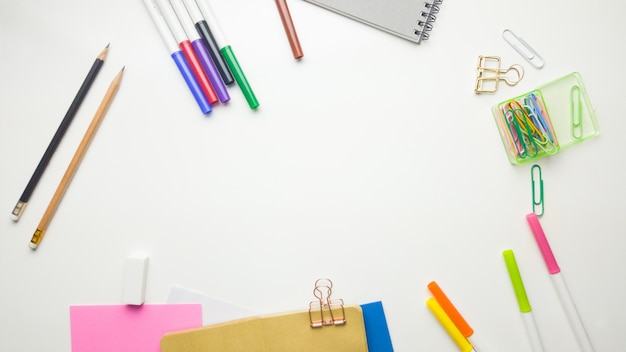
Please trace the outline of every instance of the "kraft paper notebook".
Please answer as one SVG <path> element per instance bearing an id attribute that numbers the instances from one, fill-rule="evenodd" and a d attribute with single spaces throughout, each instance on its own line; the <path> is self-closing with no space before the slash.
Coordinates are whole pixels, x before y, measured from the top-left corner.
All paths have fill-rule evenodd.
<path id="1" fill-rule="evenodd" d="M 429 33 L 433 27 L 433 23 L 436 19 L 435 14 L 439 13 L 439 7 L 443 0 L 327 0 L 304 0 L 347 17 L 413 42 L 418 43 L 429 38 Z"/>
<path id="2" fill-rule="evenodd" d="M 345 323 L 312 327 L 313 321 L 309 311 L 305 310 L 301 311 L 247 318 L 194 329 L 167 333 L 161 338 L 161 352 L 168 352 L 284 352 L 368 352 L 368 348 L 362 311 L 359 306 L 345 306 L 342 311 Z"/>

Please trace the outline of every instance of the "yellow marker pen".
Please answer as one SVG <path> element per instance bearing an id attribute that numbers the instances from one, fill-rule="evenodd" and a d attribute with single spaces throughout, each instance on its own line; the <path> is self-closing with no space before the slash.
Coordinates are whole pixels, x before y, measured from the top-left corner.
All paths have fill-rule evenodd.
<path id="1" fill-rule="evenodd" d="M 462 352 L 475 352 L 472 346 L 459 330 L 453 322 L 447 315 L 435 298 L 429 298 L 426 302 L 426 304 L 431 311 L 458 346 Z"/>
<path id="2" fill-rule="evenodd" d="M 434 297 L 445 313 L 473 347 L 476 352 L 486 352 L 488 351 L 480 341 L 476 337 L 475 331 L 473 329 L 462 316 L 454 305 L 435 281 L 428 283 L 428 287 Z"/>

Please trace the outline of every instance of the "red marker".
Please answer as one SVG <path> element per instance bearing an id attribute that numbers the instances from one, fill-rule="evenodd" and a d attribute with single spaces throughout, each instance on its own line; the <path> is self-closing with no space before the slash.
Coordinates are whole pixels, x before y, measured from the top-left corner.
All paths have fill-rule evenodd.
<path id="1" fill-rule="evenodd" d="M 177 17 L 169 1 L 165 0 L 159 0 L 159 7 L 169 26 L 171 31 L 179 44 L 181 50 L 202 90 L 203 93 L 210 104 L 216 104 L 219 100 L 214 88 L 211 84 L 207 75 L 204 71 L 201 63 L 197 57 L 190 41 L 187 37 L 182 26 Z"/>

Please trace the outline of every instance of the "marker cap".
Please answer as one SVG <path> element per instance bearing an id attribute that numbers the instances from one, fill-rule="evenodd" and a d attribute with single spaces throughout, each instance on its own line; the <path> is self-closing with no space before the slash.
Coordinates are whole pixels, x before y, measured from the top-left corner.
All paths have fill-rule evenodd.
<path id="1" fill-rule="evenodd" d="M 473 350 L 472 346 L 469 342 L 458 329 L 452 321 L 446 314 L 438 302 L 435 298 L 429 298 L 426 302 L 426 304 L 433 314 L 439 321 L 444 328 L 457 345 L 462 352 L 469 352 Z"/>
<path id="2" fill-rule="evenodd" d="M 193 95 L 197 103 L 203 114 L 207 114 L 211 112 L 212 108 L 210 104 L 204 95 L 198 83 L 193 74 L 193 73 L 186 60 L 183 53 L 180 50 L 171 54 L 171 56 Z"/>
<path id="3" fill-rule="evenodd" d="M 520 312 L 525 313 L 532 311 L 519 270 L 515 257 L 513 250 L 506 250 L 502 253 L 507 267 L 510 278 L 519 306 Z"/>
<path id="4" fill-rule="evenodd" d="M 432 281 L 427 285 L 434 297 L 450 319 L 451 319 L 461 333 L 466 337 L 470 337 L 474 332 L 471 327 L 465 320 L 435 281 Z"/>
<path id="5" fill-rule="evenodd" d="M 529 213 L 526 217 L 528 223 L 532 231 L 548 269 L 549 274 L 556 274 L 560 272 L 560 269 L 554 256 L 541 225 L 537 216 L 535 213 Z"/>

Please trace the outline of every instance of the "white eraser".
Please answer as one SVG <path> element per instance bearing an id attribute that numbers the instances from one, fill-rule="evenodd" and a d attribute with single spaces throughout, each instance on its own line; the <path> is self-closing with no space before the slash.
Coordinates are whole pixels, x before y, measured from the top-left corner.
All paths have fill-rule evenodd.
<path id="1" fill-rule="evenodd" d="M 122 301 L 124 304 L 135 305 L 140 305 L 144 303 L 145 297 L 145 290 L 147 278 L 148 256 L 141 254 L 134 254 L 127 257 L 125 265 L 124 275 L 123 296 Z"/>

